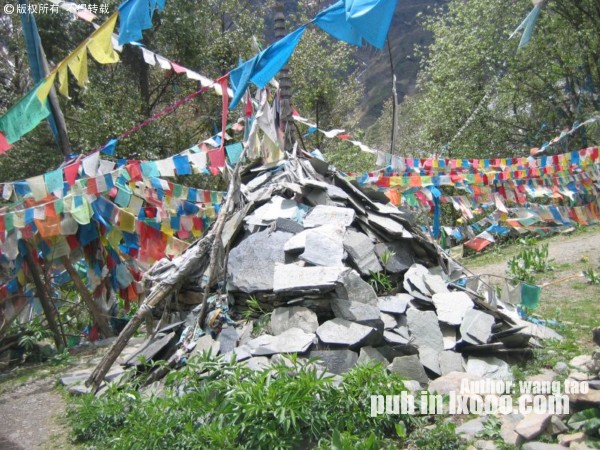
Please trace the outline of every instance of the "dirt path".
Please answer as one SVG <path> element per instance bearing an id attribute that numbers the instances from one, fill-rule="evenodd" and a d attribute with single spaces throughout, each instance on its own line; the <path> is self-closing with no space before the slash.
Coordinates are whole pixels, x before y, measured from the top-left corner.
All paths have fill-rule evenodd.
<path id="1" fill-rule="evenodd" d="M 549 243 L 549 258 L 557 263 L 564 264 L 571 264 L 579 262 L 585 257 L 589 260 L 590 266 L 597 267 L 600 265 L 600 231 L 596 231 L 592 233 L 587 233 L 570 236 L 559 236 L 543 241 Z M 506 265 L 509 257 L 498 255 L 498 262 L 495 262 L 483 265 L 478 264 L 476 259 L 463 261 L 466 267 L 477 274 L 506 275 Z"/>
<path id="2" fill-rule="evenodd" d="M 68 431 L 59 421 L 65 415 L 66 405 L 62 397 L 55 389 L 56 377 L 49 377 L 44 379 L 27 382 L 16 387 L 0 396 L 0 448 L 5 450 L 69 448 L 66 438 Z"/>

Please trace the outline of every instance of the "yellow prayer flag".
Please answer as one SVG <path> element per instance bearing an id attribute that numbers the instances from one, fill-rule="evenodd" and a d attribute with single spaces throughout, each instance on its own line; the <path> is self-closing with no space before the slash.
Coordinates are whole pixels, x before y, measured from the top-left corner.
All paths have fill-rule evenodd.
<path id="1" fill-rule="evenodd" d="M 67 59 L 67 64 L 73 75 L 78 82 L 79 86 L 83 87 L 88 80 L 87 57 L 87 51 L 86 46 L 82 46 L 80 49 L 70 55 Z"/>
<path id="2" fill-rule="evenodd" d="M 63 64 L 63 65 L 59 67 L 58 72 L 59 89 L 59 93 L 64 96 L 67 97 L 69 96 L 68 85 L 68 69 L 67 64 Z"/>
<path id="3" fill-rule="evenodd" d="M 101 64 L 115 63 L 119 61 L 119 56 L 113 49 L 111 38 L 118 17 L 118 13 L 115 13 L 91 35 L 87 48 L 94 59 Z"/>
<path id="4" fill-rule="evenodd" d="M 56 77 L 56 72 L 52 72 L 54 73 L 51 73 L 49 78 L 37 89 L 36 94 L 36 95 L 41 103 L 43 104 L 46 100 L 53 85 L 54 81 Z"/>
<path id="5" fill-rule="evenodd" d="M 119 226 L 121 230 L 127 232 L 131 233 L 135 232 L 135 216 L 127 211 L 120 209 L 118 219 L 119 217 Z"/>

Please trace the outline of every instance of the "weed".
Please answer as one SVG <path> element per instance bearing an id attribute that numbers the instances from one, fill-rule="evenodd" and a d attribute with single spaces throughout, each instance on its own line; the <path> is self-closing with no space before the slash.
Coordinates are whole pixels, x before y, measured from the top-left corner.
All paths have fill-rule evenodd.
<path id="1" fill-rule="evenodd" d="M 540 273 L 548 271 L 553 269 L 548 260 L 549 251 L 548 250 L 548 243 L 538 247 L 526 247 L 515 256 L 508 261 L 508 266 L 507 271 L 510 277 L 527 283 L 534 284 L 535 282 L 535 273 Z"/>

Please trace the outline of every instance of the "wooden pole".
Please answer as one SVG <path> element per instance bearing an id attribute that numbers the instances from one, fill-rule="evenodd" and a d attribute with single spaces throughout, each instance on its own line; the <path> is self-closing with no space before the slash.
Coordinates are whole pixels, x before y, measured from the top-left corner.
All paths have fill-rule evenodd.
<path id="1" fill-rule="evenodd" d="M 56 347 L 58 351 L 62 351 L 66 345 L 64 337 L 60 332 L 58 324 L 55 315 L 55 310 L 51 303 L 47 293 L 46 288 L 41 278 L 40 272 L 33 259 L 31 246 L 24 241 L 23 252 L 25 260 L 34 283 L 36 287 L 36 292 L 40 302 L 49 327 L 53 335 Z"/>
<path id="2" fill-rule="evenodd" d="M 76 270 L 71 263 L 68 256 L 61 257 L 61 262 L 69 274 L 76 287 L 79 292 L 82 299 L 86 305 L 92 316 L 94 321 L 99 327 L 102 334 L 105 338 L 114 336 L 114 332 L 110 326 L 106 316 L 100 308 L 83 282 Z"/>
<path id="3" fill-rule="evenodd" d="M 292 86 L 291 78 L 289 76 L 289 68 L 287 64 L 280 70 L 279 80 L 280 98 L 280 126 L 284 133 L 284 146 L 283 150 L 288 152 L 292 150 L 293 144 L 293 133 L 292 124 L 294 120 L 292 116 L 291 106 Z M 278 40 L 286 36 L 284 8 L 283 0 L 276 0 L 274 7 L 274 17 L 275 39 Z"/>

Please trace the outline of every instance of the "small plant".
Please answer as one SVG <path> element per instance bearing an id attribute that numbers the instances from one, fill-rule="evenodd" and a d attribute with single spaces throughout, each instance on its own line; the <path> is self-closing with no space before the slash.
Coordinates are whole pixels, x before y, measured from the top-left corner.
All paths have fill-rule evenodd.
<path id="1" fill-rule="evenodd" d="M 600 437 L 600 408 L 588 408 L 590 409 L 583 410 L 576 413 L 571 416 L 568 421 L 568 425 L 575 430 L 582 431 L 587 435 L 591 437 Z"/>
<path id="2" fill-rule="evenodd" d="M 527 283 L 534 284 L 535 282 L 535 273 L 539 273 L 551 270 L 553 269 L 548 259 L 549 255 L 548 244 L 545 244 L 539 247 L 527 247 L 520 252 L 514 257 L 508 261 L 508 266 L 507 273 L 513 278 Z"/>
<path id="3" fill-rule="evenodd" d="M 589 284 L 600 284 L 600 273 L 590 267 L 587 271 L 583 271 L 583 274 Z"/>
<path id="4" fill-rule="evenodd" d="M 260 315 L 267 315 L 269 314 L 261 307 L 259 302 L 257 298 L 251 295 L 246 302 L 247 308 L 242 315 L 245 321 L 250 321 L 253 316 Z"/>
<path id="5" fill-rule="evenodd" d="M 393 284 L 390 278 L 387 274 L 380 272 L 371 272 L 371 277 L 369 281 L 374 290 L 379 294 L 383 294 L 388 293 L 393 289 Z"/>

